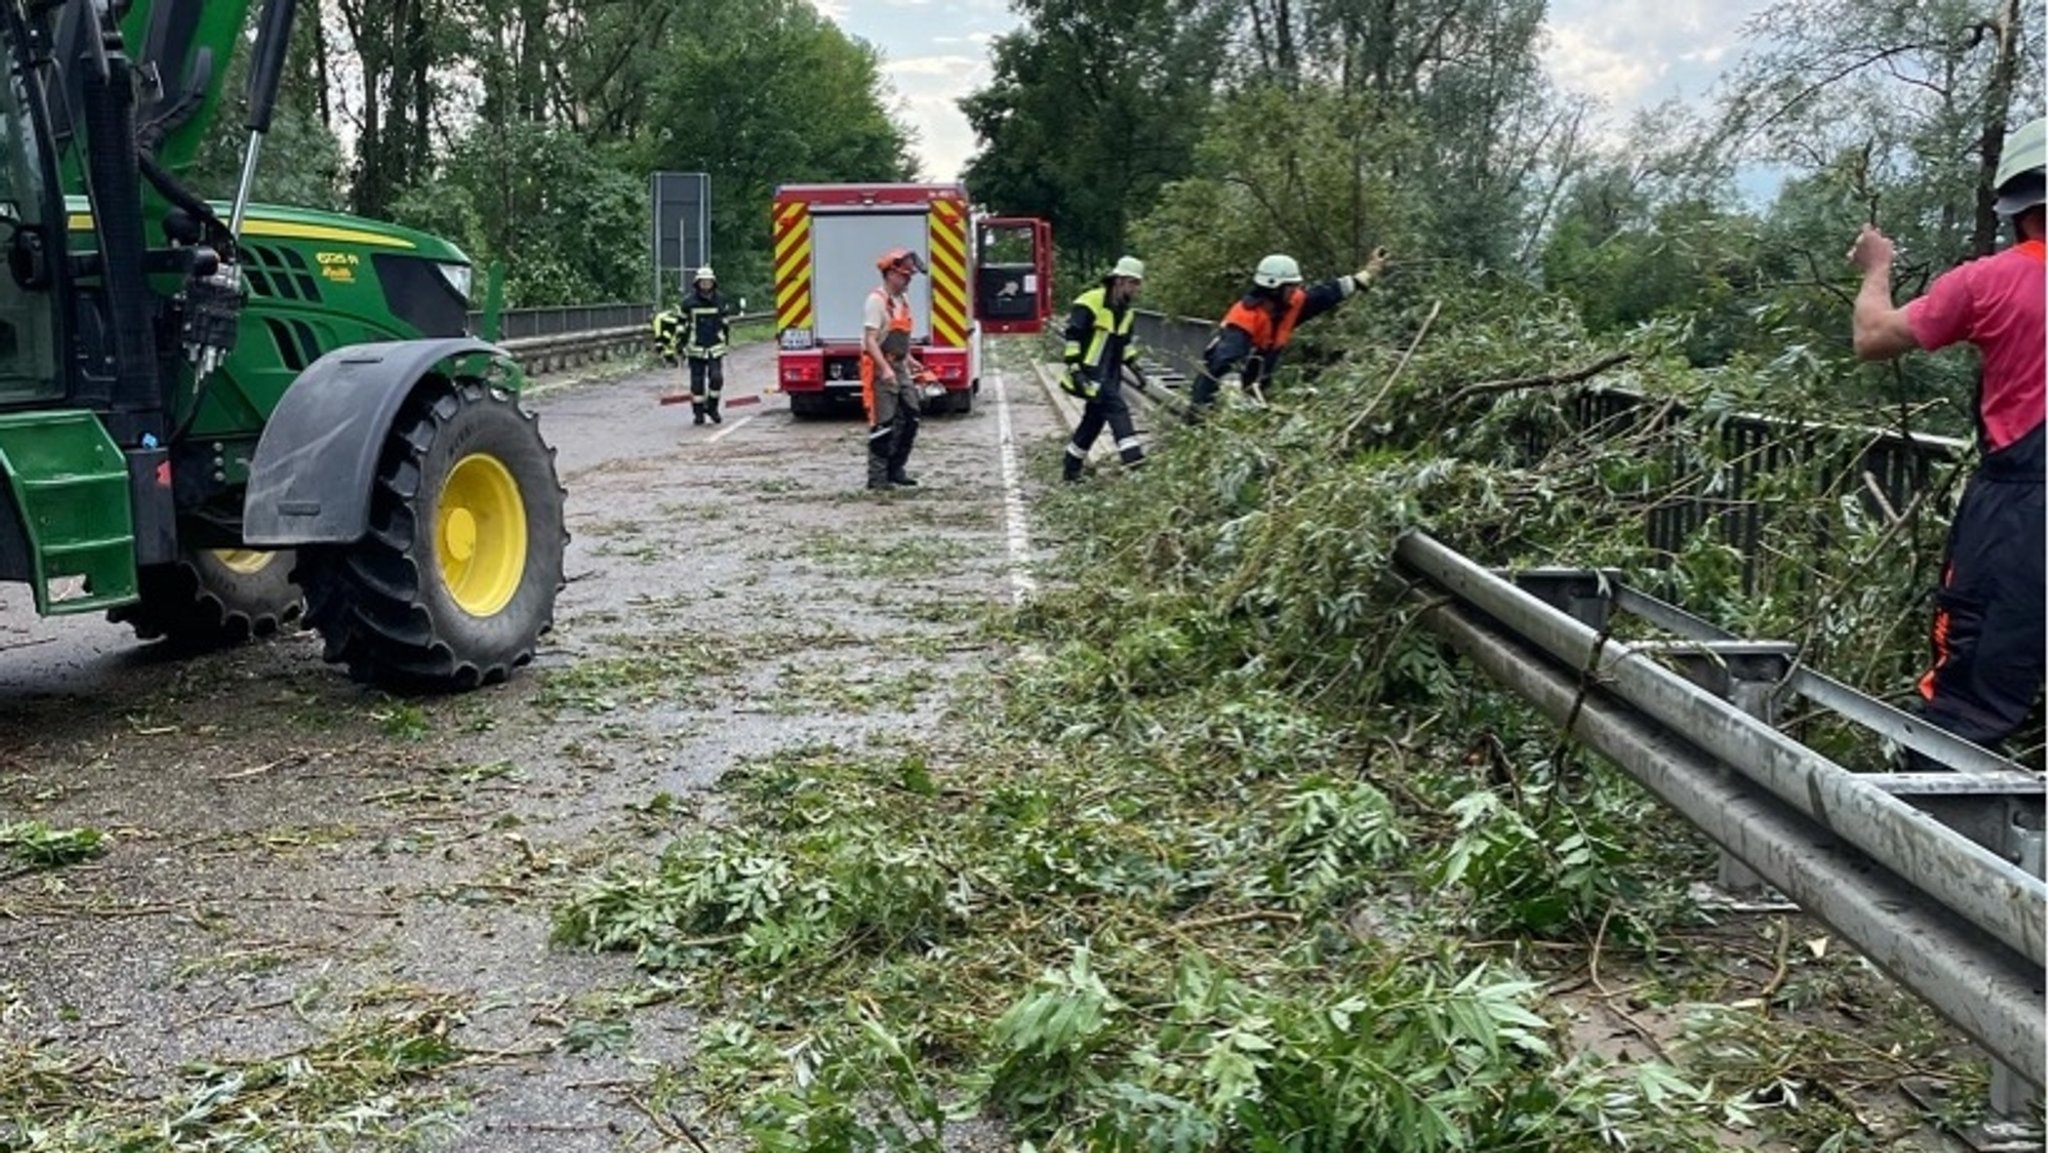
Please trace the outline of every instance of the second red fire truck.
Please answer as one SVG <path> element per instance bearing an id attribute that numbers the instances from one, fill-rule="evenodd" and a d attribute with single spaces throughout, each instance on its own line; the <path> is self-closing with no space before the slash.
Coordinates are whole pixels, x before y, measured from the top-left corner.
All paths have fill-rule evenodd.
<path id="1" fill-rule="evenodd" d="M 777 384 L 797 416 L 820 415 L 841 401 L 859 405 L 863 303 L 879 283 L 876 258 L 896 247 L 918 253 L 930 273 L 911 282 L 914 354 L 932 373 L 945 395 L 928 403 L 931 411 L 969 412 L 979 387 L 984 333 L 1038 333 L 1048 324 L 1053 303 L 1050 228 L 1042 219 L 975 215 L 962 184 L 791 184 L 776 189 L 772 211 L 777 340 Z"/>

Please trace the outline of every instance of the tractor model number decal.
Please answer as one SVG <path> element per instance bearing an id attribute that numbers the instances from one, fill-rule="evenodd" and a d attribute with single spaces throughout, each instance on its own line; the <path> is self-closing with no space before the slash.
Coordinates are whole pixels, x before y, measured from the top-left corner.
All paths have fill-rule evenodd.
<path id="1" fill-rule="evenodd" d="M 325 278 L 338 283 L 353 283 L 355 276 L 355 267 L 361 262 L 357 254 L 341 252 L 315 252 L 314 258 Z"/>

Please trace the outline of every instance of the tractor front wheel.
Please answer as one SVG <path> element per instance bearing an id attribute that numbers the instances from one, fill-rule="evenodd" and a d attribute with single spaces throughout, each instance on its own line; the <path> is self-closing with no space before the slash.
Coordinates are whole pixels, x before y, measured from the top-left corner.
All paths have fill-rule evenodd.
<path id="1" fill-rule="evenodd" d="M 460 690 L 500 681 L 532 659 L 539 637 L 552 625 L 555 597 L 563 582 L 564 527 L 563 500 L 551 450 L 513 396 L 475 381 L 428 381 L 402 409 L 383 450 L 366 535 L 351 545 L 303 549 L 299 577 L 307 595 L 307 622 L 323 634 L 327 660 L 345 664 L 355 679 L 404 690 Z"/>
<path id="2" fill-rule="evenodd" d="M 175 563 L 144 567 L 138 571 L 138 602 L 109 611 L 109 619 L 129 625 L 141 640 L 162 640 L 179 648 L 197 651 L 231 646 L 275 633 L 299 618 L 303 596 L 292 579 L 293 559 L 290 551 L 222 550 L 186 549 Z"/>

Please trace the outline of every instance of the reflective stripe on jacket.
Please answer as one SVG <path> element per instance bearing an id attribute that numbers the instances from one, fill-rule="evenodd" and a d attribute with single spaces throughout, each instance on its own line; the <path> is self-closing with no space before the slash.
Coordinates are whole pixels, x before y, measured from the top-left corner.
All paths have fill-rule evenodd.
<path id="1" fill-rule="evenodd" d="M 707 296 L 694 292 L 684 300 L 683 353 L 694 358 L 715 358 L 723 355 L 727 350 L 728 330 L 722 297 L 715 291 Z"/>
<path id="2" fill-rule="evenodd" d="M 1099 381 L 1115 377 L 1117 367 L 1138 360 L 1138 346 L 1133 334 L 1135 311 L 1127 305 L 1120 309 L 1108 305 L 1105 287 L 1095 287 L 1076 297 L 1065 333 L 1064 359 L 1070 364 L 1078 365 Z"/>

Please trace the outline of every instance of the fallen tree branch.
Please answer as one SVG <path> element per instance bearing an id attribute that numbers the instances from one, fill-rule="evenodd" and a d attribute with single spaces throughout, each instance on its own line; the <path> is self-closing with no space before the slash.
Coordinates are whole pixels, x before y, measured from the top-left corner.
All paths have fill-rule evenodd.
<path id="1" fill-rule="evenodd" d="M 1633 353 L 1611 353 L 1584 367 L 1561 374 L 1549 374 L 1475 383 L 1462 387 L 1449 398 L 1448 405 L 1455 405 L 1471 397 L 1538 387 L 1553 387 L 1581 382 L 1633 359 Z"/>
<path id="2" fill-rule="evenodd" d="M 1440 312 L 1442 301 L 1433 302 L 1431 311 L 1422 323 L 1415 336 L 1378 392 L 1345 427 L 1340 442 L 1348 448 L 1352 436 L 1363 422 L 1370 417 L 1398 379 L 1427 334 Z"/>

